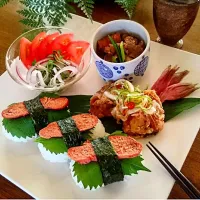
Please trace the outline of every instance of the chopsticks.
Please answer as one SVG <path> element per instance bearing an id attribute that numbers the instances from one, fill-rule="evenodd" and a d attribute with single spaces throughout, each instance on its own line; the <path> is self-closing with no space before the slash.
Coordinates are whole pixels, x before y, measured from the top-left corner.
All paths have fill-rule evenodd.
<path id="1" fill-rule="evenodd" d="M 190 198 L 195 199 L 200 199 L 200 192 L 186 177 L 171 164 L 151 142 L 150 141 L 147 145 L 147 146 L 150 150 L 160 162 L 170 174 L 177 182 L 181 187 L 188 195 Z"/>

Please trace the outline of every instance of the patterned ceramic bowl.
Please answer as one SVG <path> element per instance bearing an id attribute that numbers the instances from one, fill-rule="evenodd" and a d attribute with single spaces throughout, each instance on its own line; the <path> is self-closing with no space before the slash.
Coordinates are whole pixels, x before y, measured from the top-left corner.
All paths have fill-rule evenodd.
<path id="1" fill-rule="evenodd" d="M 143 76 L 146 69 L 148 65 L 149 60 L 150 46 L 150 38 L 149 34 L 145 28 L 141 25 L 140 24 L 133 21 L 127 20 L 116 20 L 107 23 L 99 27 L 93 36 L 91 46 L 92 51 L 94 60 L 98 71 L 103 80 L 107 81 L 112 80 L 117 80 L 123 78 L 127 79 L 130 81 L 134 80 L 135 75 L 136 76 Z M 146 47 L 142 54 L 133 60 L 122 63 L 114 63 L 106 61 L 98 56 L 96 52 L 97 41 L 107 35 L 118 31 L 131 33 L 136 36 L 137 36 L 145 41 Z"/>

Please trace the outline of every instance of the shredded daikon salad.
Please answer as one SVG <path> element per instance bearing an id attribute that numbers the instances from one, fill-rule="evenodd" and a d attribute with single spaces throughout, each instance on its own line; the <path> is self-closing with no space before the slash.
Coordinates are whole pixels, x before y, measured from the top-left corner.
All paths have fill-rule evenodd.
<path id="1" fill-rule="evenodd" d="M 114 109 L 112 111 L 112 115 L 116 117 L 116 119 L 121 119 L 122 121 L 126 121 L 129 115 L 131 115 L 137 112 L 142 111 L 146 114 L 150 114 L 150 115 L 156 112 L 156 106 L 158 106 L 157 102 L 153 100 L 147 95 L 145 95 L 143 91 L 139 89 L 139 86 L 134 86 L 128 81 L 124 79 L 121 79 L 110 85 L 112 86 L 106 91 L 104 93 L 105 96 L 114 101 L 115 101 L 116 105 Z"/>
<path id="2" fill-rule="evenodd" d="M 78 72 L 76 64 L 72 64 L 72 63 L 73 62 L 62 59 L 62 57 L 59 53 L 59 51 L 55 51 L 52 56 L 51 56 L 36 63 L 29 69 L 26 78 L 26 80 L 28 83 L 37 87 L 58 87 L 64 85 L 66 81 L 70 79 L 75 76 Z"/>

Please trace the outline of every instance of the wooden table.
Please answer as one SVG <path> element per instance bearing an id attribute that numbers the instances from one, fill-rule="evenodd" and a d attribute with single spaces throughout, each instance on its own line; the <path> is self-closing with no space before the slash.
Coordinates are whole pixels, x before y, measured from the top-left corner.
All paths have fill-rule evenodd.
<path id="1" fill-rule="evenodd" d="M 0 34 L 0 75 L 5 71 L 5 55 L 8 48 L 11 43 L 16 37 L 20 35 L 24 27 L 18 22 L 20 18 L 16 12 L 16 11 L 20 6 L 17 1 L 11 1 L 9 4 L 2 8 L 0 8 L 0 21 L 1 25 Z M 188 155 L 184 164 L 181 171 L 200 189 L 200 132 L 199 132 Z M 97 1 L 94 11 L 93 16 L 94 20 L 103 23 L 116 19 L 127 18 L 127 17 L 123 10 L 111 1 L 106 0 Z M 137 21 L 146 27 L 150 34 L 151 40 L 155 40 L 157 36 L 153 21 L 152 10 L 152 0 L 140 0 L 133 20 Z M 183 50 L 185 50 L 193 53 L 200 54 L 200 37 L 198 37 L 200 34 L 200 11 L 191 29 L 184 38 L 184 45 Z M 13 198 L 23 199 L 30 198 L 32 197 L 27 194 L 8 181 L 4 178 L 0 176 L 0 198 L 6 198 L 4 199 Z M 188 198 L 187 196 L 180 188 L 177 184 L 175 184 L 168 198 L 182 198 L 180 199 Z M 79 10 L 76 14 L 83 15 Z"/>

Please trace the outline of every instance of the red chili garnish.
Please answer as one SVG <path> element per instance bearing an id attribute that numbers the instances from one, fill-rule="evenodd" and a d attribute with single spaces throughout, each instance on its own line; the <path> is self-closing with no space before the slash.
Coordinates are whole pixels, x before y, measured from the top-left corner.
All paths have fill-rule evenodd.
<path id="1" fill-rule="evenodd" d="M 117 89 L 121 89 L 122 87 L 122 85 L 121 84 L 117 84 L 116 87 Z"/>
<path id="2" fill-rule="evenodd" d="M 129 109 L 134 109 L 135 105 L 135 103 L 133 102 L 127 102 L 126 105 L 128 108 Z"/>

